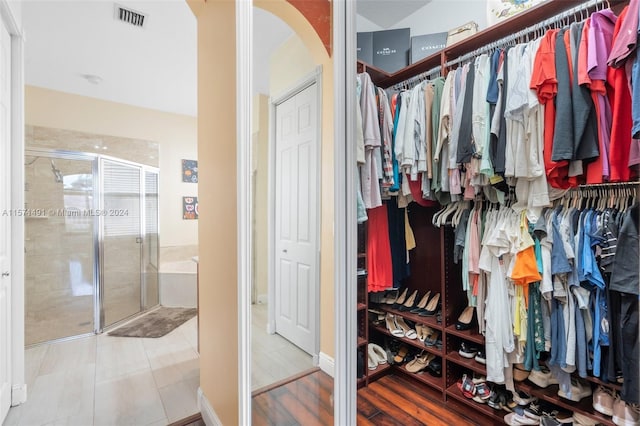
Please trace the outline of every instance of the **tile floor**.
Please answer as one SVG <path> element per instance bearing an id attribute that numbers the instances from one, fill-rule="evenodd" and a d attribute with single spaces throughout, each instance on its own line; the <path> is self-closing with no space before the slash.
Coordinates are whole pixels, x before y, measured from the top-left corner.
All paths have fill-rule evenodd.
<path id="1" fill-rule="evenodd" d="M 252 308 L 252 391 L 287 378 L 314 367 L 312 357 L 279 335 L 271 335 L 267 333 L 267 304 L 254 304 Z"/>
<path id="2" fill-rule="evenodd" d="M 154 339 L 115 337 L 104 334 L 58 343 L 47 344 L 27 349 L 25 353 L 25 367 L 29 399 L 25 404 L 12 408 L 2 426 L 26 426 L 53 425 L 57 426 L 124 425 L 165 425 L 198 412 L 197 405 L 197 391 L 199 384 L 199 356 L 197 352 L 197 319 L 193 318 L 162 338 Z M 289 377 L 313 367 L 312 357 L 278 335 L 270 335 L 266 333 L 267 305 L 253 305 L 252 320 L 252 390 L 257 389 Z"/>
<path id="3" fill-rule="evenodd" d="M 156 339 L 113 337 L 106 334 L 34 347 L 26 350 L 25 357 L 26 376 L 29 398 L 25 404 L 11 409 L 3 426 L 71 425 L 75 426 L 102 425 L 165 425 L 198 412 L 197 405 L 197 391 L 199 384 L 199 356 L 197 352 L 197 319 L 193 318 L 166 336 Z"/>

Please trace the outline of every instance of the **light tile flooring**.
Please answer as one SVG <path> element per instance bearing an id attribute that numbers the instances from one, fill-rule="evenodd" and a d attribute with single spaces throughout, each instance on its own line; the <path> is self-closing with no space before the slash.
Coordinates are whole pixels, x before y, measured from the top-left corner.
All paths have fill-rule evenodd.
<path id="1" fill-rule="evenodd" d="M 252 308 L 252 391 L 287 378 L 309 369 L 313 367 L 313 361 L 311 356 L 277 334 L 271 335 L 267 333 L 267 304 L 254 304 Z"/>
<path id="2" fill-rule="evenodd" d="M 32 426 L 147 425 L 164 425 L 186 417 L 197 412 L 197 389 L 199 385 L 199 356 L 197 352 L 197 319 L 193 318 L 166 336 L 156 339 L 113 337 L 106 334 L 29 348 L 25 353 L 25 365 L 29 399 L 25 404 L 12 408 L 2 426 Z M 292 376 L 313 367 L 312 357 L 280 336 L 266 334 L 267 305 L 252 305 L 252 390 L 257 389 Z"/>
<path id="3" fill-rule="evenodd" d="M 113 337 L 106 334 L 34 347 L 26 350 L 25 365 L 29 399 L 25 404 L 12 408 L 3 426 L 69 425 L 77 426 L 100 425 L 165 425 L 198 412 L 196 401 L 199 382 L 199 357 L 197 351 L 197 319 L 193 318 L 164 337 L 153 339 Z"/>

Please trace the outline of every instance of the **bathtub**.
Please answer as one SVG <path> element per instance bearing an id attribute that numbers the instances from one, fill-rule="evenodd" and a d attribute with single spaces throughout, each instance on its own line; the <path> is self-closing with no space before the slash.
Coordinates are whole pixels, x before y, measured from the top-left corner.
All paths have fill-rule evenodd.
<path id="1" fill-rule="evenodd" d="M 181 260 L 161 263 L 159 273 L 159 280 L 160 302 L 163 306 L 172 307 L 182 307 L 197 308 L 197 264 L 192 260 Z"/>

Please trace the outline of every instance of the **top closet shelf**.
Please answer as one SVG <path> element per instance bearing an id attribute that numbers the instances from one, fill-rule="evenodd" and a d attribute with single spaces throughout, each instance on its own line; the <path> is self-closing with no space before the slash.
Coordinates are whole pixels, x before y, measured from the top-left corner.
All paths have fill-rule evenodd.
<path id="1" fill-rule="evenodd" d="M 383 88 L 387 88 L 422 73 L 429 71 L 438 66 L 444 67 L 446 62 L 518 32 L 586 2 L 585 0 L 547 0 L 521 13 L 483 30 L 459 42 L 445 48 L 441 51 L 391 74 L 358 60 L 358 72 L 365 71 L 369 73 L 374 84 Z M 611 7 L 615 10 L 620 6 L 627 4 L 629 0 L 610 0 Z"/>

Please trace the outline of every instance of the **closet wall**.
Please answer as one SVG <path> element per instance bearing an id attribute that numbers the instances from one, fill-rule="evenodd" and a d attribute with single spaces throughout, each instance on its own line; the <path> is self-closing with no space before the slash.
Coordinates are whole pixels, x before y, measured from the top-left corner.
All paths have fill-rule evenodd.
<path id="1" fill-rule="evenodd" d="M 483 347 L 485 342 L 476 325 L 468 330 L 458 330 L 454 324 L 467 304 L 467 295 L 462 286 L 461 265 L 453 262 L 455 240 L 454 229 L 450 226 L 434 227 L 431 220 L 441 207 L 423 207 L 412 202 L 408 207 L 408 218 L 415 237 L 416 248 L 410 251 L 411 276 L 403 285 L 410 294 L 417 290 L 418 300 L 428 291 L 441 293 L 441 321 L 435 316 L 426 317 L 399 310 L 376 296 L 364 302 L 361 297 L 362 283 L 359 279 L 359 311 L 363 310 L 362 303 L 369 308 L 368 316 L 363 314 L 359 318 L 359 350 L 363 352 L 364 342 L 374 342 L 382 346 L 403 344 L 416 351 L 431 353 L 442 363 L 442 377 L 426 374 L 414 374 L 406 371 L 406 365 L 393 365 L 383 364 L 366 372 L 359 384 L 364 385 L 389 372 L 406 375 L 441 392 L 444 400 L 454 400 L 467 406 L 490 421 L 502 423 L 505 412 L 477 403 L 462 394 L 458 384 L 463 375 L 487 376 L 487 367 L 473 359 L 464 358 L 458 353 L 461 343 Z M 421 81 L 438 74 L 446 75 L 449 70 L 485 51 L 489 52 L 501 45 L 501 39 L 515 33 L 514 40 L 523 40 L 532 31 L 531 27 L 577 5 L 596 2 L 549 0 L 543 4 L 493 27 L 402 70 L 391 75 L 362 62 L 358 64 L 359 72 L 367 72 L 376 86 L 386 88 L 406 89 Z M 608 197 L 612 205 L 614 197 L 627 205 L 634 203 L 633 192 L 637 197 L 637 184 L 606 185 L 600 186 L 581 186 L 572 190 L 554 205 L 568 206 L 572 203 L 579 208 L 594 207 Z M 576 403 L 557 396 L 558 387 L 541 388 L 526 382 L 516 382 L 516 389 L 527 391 L 541 400 L 583 415 L 602 424 L 613 424 L 612 418 L 594 410 L 590 396 Z M 442 347 L 428 347 L 417 339 L 393 336 L 383 321 L 372 321 L 376 317 L 381 318 L 387 314 L 403 318 L 414 327 L 425 325 L 441 334 Z M 595 388 L 601 385 L 616 393 L 622 391 L 620 384 L 590 376 L 585 379 Z M 366 239 L 366 232 L 360 232 L 360 257 L 370 256 L 362 239 Z M 610 3 L 617 13 L 629 2 L 619 1 Z M 569 22 L 580 17 L 579 12 L 562 17 L 562 22 Z M 486 209 L 489 205 L 480 197 L 479 206 Z M 366 331 L 362 326 L 363 318 L 370 324 Z"/>

